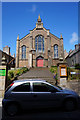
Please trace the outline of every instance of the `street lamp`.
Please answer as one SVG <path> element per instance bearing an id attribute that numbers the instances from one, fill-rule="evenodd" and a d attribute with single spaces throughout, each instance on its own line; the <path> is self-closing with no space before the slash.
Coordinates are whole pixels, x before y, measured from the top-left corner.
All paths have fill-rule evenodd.
<path id="1" fill-rule="evenodd" d="M 35 57 L 33 57 L 36 51 L 35 49 L 30 50 L 32 51 L 32 68 L 33 66 L 33 58 Z"/>

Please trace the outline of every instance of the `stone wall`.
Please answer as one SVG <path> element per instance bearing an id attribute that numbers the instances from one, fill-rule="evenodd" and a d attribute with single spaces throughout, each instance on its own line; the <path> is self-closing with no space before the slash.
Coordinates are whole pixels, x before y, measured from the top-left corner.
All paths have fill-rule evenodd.
<path id="1" fill-rule="evenodd" d="M 78 93 L 80 96 L 80 80 L 71 80 L 67 82 L 67 88 L 71 89 Z"/>

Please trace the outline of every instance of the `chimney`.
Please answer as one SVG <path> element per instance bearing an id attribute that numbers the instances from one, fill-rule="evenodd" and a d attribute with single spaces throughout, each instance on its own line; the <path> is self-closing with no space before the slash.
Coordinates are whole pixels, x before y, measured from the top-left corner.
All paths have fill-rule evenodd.
<path id="1" fill-rule="evenodd" d="M 79 44 L 76 44 L 75 46 L 75 50 L 78 50 L 79 48 Z"/>
<path id="2" fill-rule="evenodd" d="M 3 48 L 3 52 L 8 53 L 6 54 L 10 55 L 10 47 L 6 46 L 4 47 Z"/>

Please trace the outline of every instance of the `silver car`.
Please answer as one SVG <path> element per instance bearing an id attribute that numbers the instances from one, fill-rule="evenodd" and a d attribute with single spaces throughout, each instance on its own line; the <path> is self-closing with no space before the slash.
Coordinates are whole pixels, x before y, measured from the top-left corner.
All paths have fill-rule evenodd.
<path id="1" fill-rule="evenodd" d="M 70 111 L 75 109 L 78 105 L 79 97 L 76 92 L 66 89 L 64 89 L 58 86 L 54 86 L 44 80 L 35 80 L 31 79 L 33 80 L 17 80 L 12 83 L 7 89 L 5 92 L 4 98 L 2 102 L 3 108 L 4 110 L 7 114 L 12 116 L 16 114 L 21 110 L 25 110 L 41 108 L 58 107 L 62 107 L 66 110 Z"/>

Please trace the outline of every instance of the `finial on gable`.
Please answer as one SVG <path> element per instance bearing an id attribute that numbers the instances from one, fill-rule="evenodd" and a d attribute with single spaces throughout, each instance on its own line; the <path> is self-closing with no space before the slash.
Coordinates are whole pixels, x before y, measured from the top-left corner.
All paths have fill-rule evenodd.
<path id="1" fill-rule="evenodd" d="M 19 35 L 18 33 L 17 40 L 19 40 Z"/>
<path id="2" fill-rule="evenodd" d="M 62 34 L 61 32 L 60 38 L 64 38 L 62 36 Z"/>
<path id="3" fill-rule="evenodd" d="M 38 17 L 38 22 L 41 22 L 40 13 Z"/>

